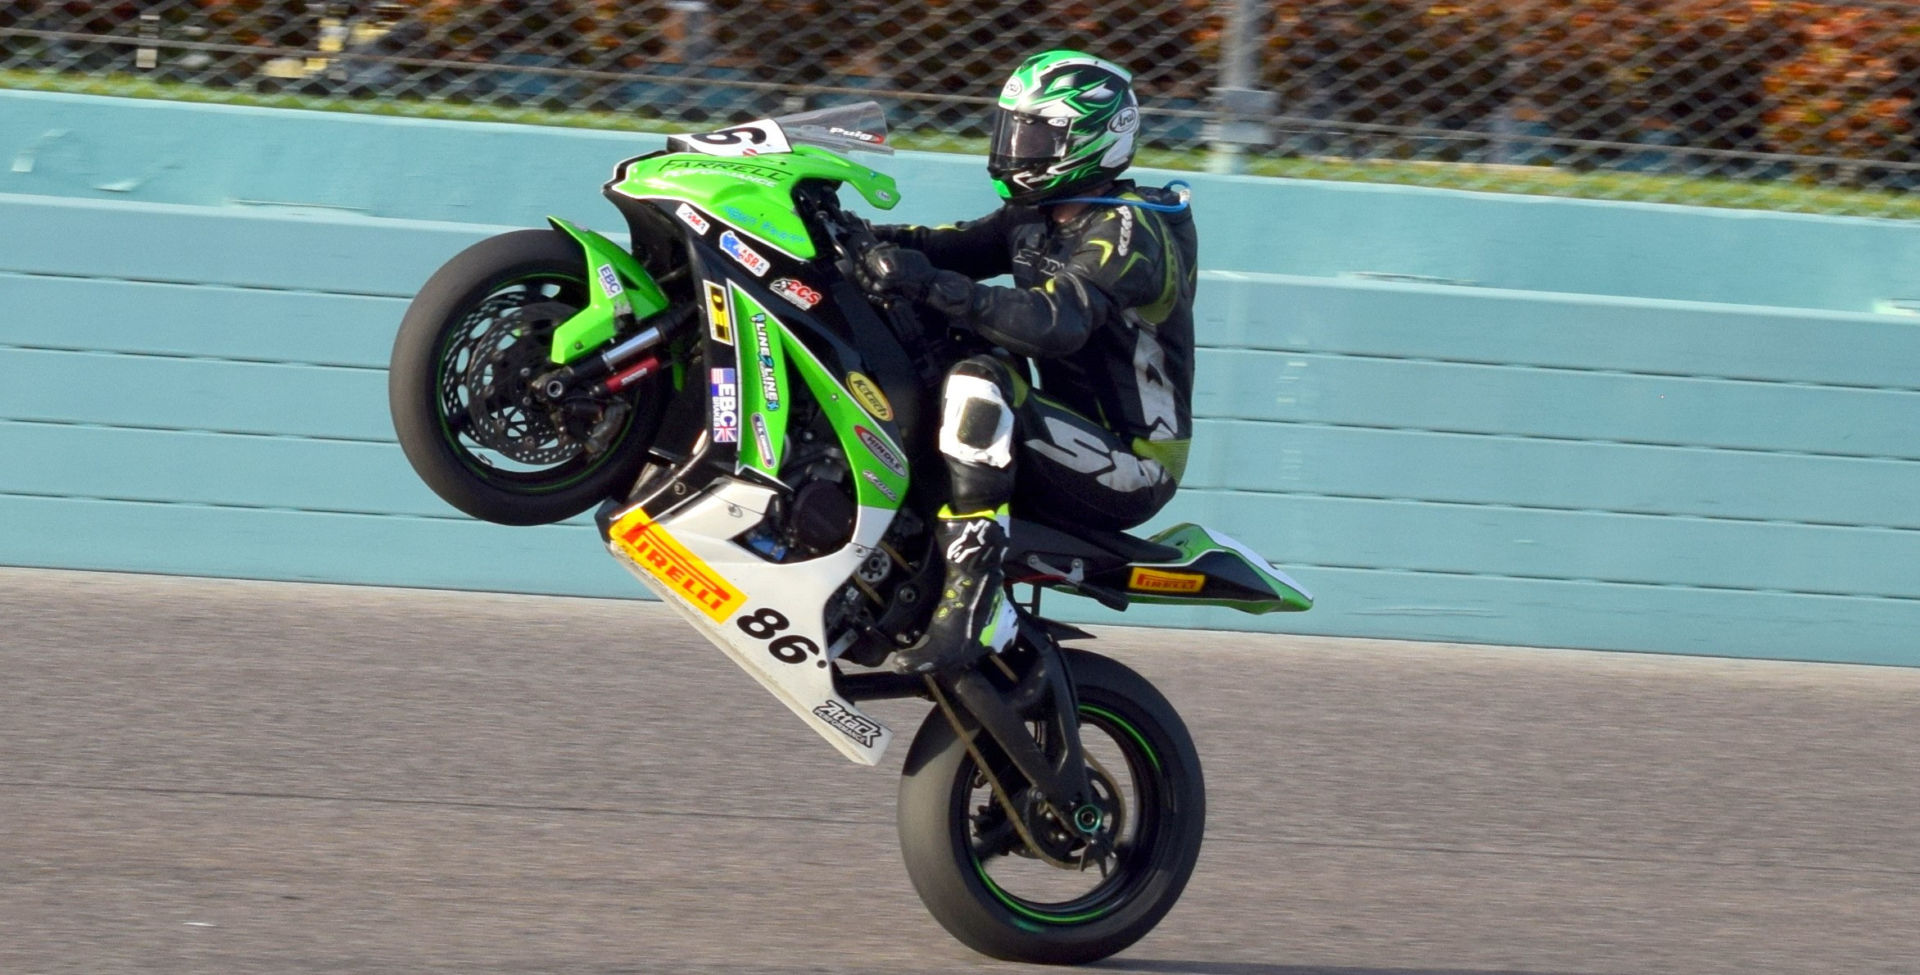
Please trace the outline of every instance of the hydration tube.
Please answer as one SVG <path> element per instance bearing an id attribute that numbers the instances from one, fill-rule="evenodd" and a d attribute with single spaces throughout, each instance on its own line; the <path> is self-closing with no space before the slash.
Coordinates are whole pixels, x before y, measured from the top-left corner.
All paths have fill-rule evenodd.
<path id="1" fill-rule="evenodd" d="M 1173 180 L 1161 188 L 1174 191 L 1179 198 L 1179 202 L 1174 204 L 1158 203 L 1141 200 L 1130 200 L 1113 197 L 1077 197 L 1046 201 L 1047 206 L 1075 203 L 1101 204 L 1132 207 L 1165 213 L 1175 213 L 1188 209 L 1190 205 L 1191 193 L 1190 184 L 1183 180 Z"/>

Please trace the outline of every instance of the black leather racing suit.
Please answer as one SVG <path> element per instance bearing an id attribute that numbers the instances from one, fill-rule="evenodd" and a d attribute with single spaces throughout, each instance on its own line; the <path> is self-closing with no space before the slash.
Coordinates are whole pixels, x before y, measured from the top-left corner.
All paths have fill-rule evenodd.
<path id="1" fill-rule="evenodd" d="M 999 385 L 1014 416 L 1013 441 L 1019 476 L 999 478 L 977 464 L 955 464 L 955 502 L 970 509 L 1012 501 L 1022 515 L 1118 529 L 1144 522 L 1169 501 L 1185 468 L 1191 437 L 1197 240 L 1190 210 L 1162 212 L 1135 206 L 1092 204 L 1071 219 L 1056 224 L 1042 208 L 1006 206 L 981 219 L 943 228 L 877 227 L 875 232 L 886 241 L 924 252 L 936 268 L 958 273 L 939 276 L 924 303 L 1008 352 L 1034 360 L 1039 387 L 1029 389 L 1021 371 L 996 356 L 977 356 L 962 362 L 949 374 L 949 401 L 955 376 L 973 375 Z M 1177 194 L 1118 181 L 1101 196 L 1177 205 Z M 1010 273 L 1014 287 L 995 287 L 976 282 Z M 949 404 L 946 427 L 970 423 Z M 942 429 L 942 450 L 947 450 L 953 430 Z"/>

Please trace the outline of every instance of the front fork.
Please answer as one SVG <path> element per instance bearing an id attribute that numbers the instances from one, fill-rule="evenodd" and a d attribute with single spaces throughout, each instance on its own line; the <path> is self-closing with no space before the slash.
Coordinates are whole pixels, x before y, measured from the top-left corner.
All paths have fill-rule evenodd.
<path id="1" fill-rule="evenodd" d="M 554 367 L 533 379 L 534 395 L 556 405 L 570 395 L 597 383 L 601 395 L 617 394 L 661 368 L 659 357 L 642 354 L 677 333 L 696 310 L 690 303 L 674 308 L 659 285 L 635 257 L 604 236 L 550 216 L 549 223 L 579 244 L 587 272 L 589 305 L 559 326 L 553 334 L 549 358 Z M 618 335 L 643 323 L 647 326 L 615 346 L 595 353 Z"/>
<path id="2" fill-rule="evenodd" d="M 1010 690 L 1002 691 L 977 667 L 956 673 L 919 678 L 880 673 L 843 678 L 843 694 L 854 701 L 884 697 L 920 696 L 930 698 L 947 716 L 1012 818 L 1024 822 L 1023 835 L 1038 825 L 1015 807 L 1010 790 L 993 776 L 992 765 L 977 745 L 983 734 L 1030 785 L 1040 801 L 1034 808 L 1047 808 L 1059 822 L 1072 824 L 1089 843 L 1099 842 L 1096 834 L 1107 813 L 1094 802 L 1079 732 L 1078 706 L 1066 660 L 1057 643 L 1038 623 L 1023 615 L 1021 625 L 1026 644 L 1034 650 L 1033 661 Z M 1051 739 L 1061 744 L 1050 760 L 1027 724 L 1035 720 L 1045 723 Z M 992 655 L 979 666 L 1005 666 L 1004 660 Z"/>

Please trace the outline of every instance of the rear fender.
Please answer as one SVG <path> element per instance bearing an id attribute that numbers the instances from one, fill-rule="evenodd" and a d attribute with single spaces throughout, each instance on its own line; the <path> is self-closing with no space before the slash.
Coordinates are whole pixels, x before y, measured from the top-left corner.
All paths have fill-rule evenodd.
<path id="1" fill-rule="evenodd" d="M 1124 592 L 1129 601 L 1148 603 L 1174 603 L 1224 606 L 1253 614 L 1311 610 L 1314 598 L 1301 584 L 1241 543 L 1215 530 L 1191 523 L 1176 525 L 1152 537 L 1153 542 L 1179 550 L 1179 557 L 1165 561 L 1134 562 L 1096 577 L 1095 582 Z"/>
<path id="2" fill-rule="evenodd" d="M 641 321 L 666 309 L 669 302 L 659 285 L 631 253 L 602 235 L 551 216 L 548 222 L 557 230 L 567 234 L 581 247 L 586 267 L 590 305 L 557 327 L 552 340 L 550 359 L 557 364 L 567 364 L 600 348 L 615 337 L 622 321 Z"/>

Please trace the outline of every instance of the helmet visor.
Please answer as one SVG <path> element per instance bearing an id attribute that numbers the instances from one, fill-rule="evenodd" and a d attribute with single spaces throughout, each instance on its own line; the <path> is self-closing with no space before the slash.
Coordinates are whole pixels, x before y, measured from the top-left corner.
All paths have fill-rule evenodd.
<path id="1" fill-rule="evenodd" d="M 1009 172 L 1049 165 L 1065 157 L 1070 139 L 1070 128 L 1065 124 L 1053 125 L 1054 120 L 1039 116 L 1002 110 L 996 113 L 989 151 L 989 171 Z"/>

